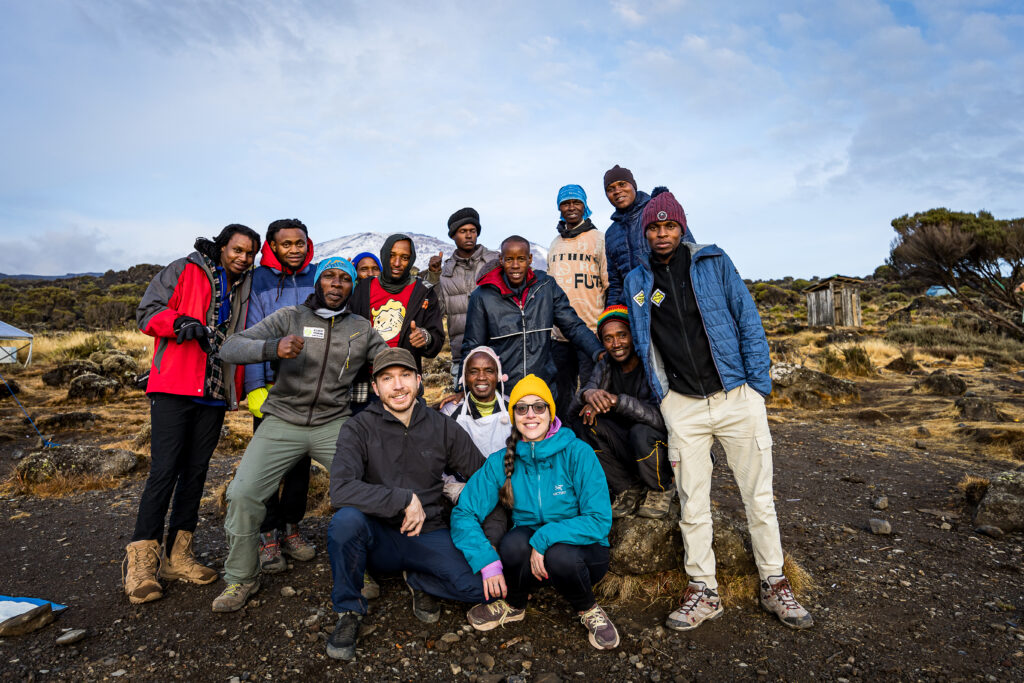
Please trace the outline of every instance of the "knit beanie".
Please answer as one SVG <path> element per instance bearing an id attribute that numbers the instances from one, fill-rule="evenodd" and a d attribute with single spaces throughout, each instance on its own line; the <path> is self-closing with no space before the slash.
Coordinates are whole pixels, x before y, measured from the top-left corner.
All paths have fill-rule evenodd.
<path id="1" fill-rule="evenodd" d="M 358 263 L 365 258 L 370 258 L 376 263 L 378 270 L 382 270 L 381 262 L 378 256 L 370 252 L 361 252 L 354 257 L 351 261 L 352 265 L 358 266 Z"/>
<path id="2" fill-rule="evenodd" d="M 448 237 L 453 238 L 456 231 L 465 224 L 472 224 L 476 226 L 478 235 L 480 234 L 481 230 L 479 214 L 476 210 L 470 207 L 466 207 L 457 211 L 450 216 L 448 220 Z"/>
<path id="3" fill-rule="evenodd" d="M 617 320 L 629 326 L 628 308 L 624 305 L 611 305 L 604 309 L 597 319 L 597 335 L 600 340 L 603 326 L 609 322 Z"/>
<path id="4" fill-rule="evenodd" d="M 651 199 L 644 208 L 642 215 L 641 225 L 643 229 L 655 222 L 672 220 L 680 224 L 685 235 L 687 228 L 686 216 L 683 209 L 668 188 L 658 186 L 652 193 Z"/>
<path id="5" fill-rule="evenodd" d="M 584 206 L 583 220 L 588 219 L 592 214 L 587 202 L 586 194 L 584 190 L 580 185 L 571 184 L 563 186 L 559 191 L 557 198 L 557 205 L 560 209 L 562 203 L 569 200 L 574 199 L 580 200 Z"/>
<path id="6" fill-rule="evenodd" d="M 531 395 L 535 395 L 541 398 L 544 402 L 548 404 L 552 423 L 555 421 L 555 403 L 548 385 L 541 379 L 535 375 L 529 374 L 519 381 L 512 390 L 509 403 L 509 417 L 514 420 L 514 406 L 521 398 Z"/>
<path id="7" fill-rule="evenodd" d="M 616 165 L 607 171 L 604 176 L 604 182 L 603 187 L 607 189 L 610 184 L 617 181 L 625 181 L 631 184 L 636 192 L 637 185 L 632 173 L 629 169 L 623 168 L 618 165 Z"/>
<path id="8" fill-rule="evenodd" d="M 356 269 L 350 261 L 341 257 L 330 257 L 319 262 L 315 272 L 314 283 L 318 283 L 323 272 L 330 269 L 338 269 L 349 274 L 353 284 L 357 281 Z"/>

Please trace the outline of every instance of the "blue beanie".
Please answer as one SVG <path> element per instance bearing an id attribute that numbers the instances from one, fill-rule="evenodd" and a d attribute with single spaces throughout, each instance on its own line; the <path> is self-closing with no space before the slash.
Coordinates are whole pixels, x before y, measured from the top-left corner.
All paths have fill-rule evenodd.
<path id="1" fill-rule="evenodd" d="M 378 270 L 382 270 L 382 265 L 378 256 L 370 252 L 361 252 L 354 257 L 351 262 L 355 265 L 358 265 L 359 262 L 365 258 L 369 257 L 377 264 Z"/>
<path id="2" fill-rule="evenodd" d="M 357 277 L 355 268 L 349 260 L 341 257 L 330 257 L 319 262 L 315 272 L 314 283 L 318 283 L 323 272 L 329 269 L 338 269 L 349 274 L 353 284 L 357 281 Z"/>
<path id="3" fill-rule="evenodd" d="M 571 199 L 577 199 L 583 202 L 585 211 L 584 210 L 583 220 L 588 219 L 592 214 L 587 202 L 586 194 L 584 190 L 580 185 L 570 184 L 562 187 L 558 192 L 557 203 L 559 207 L 564 202 Z"/>

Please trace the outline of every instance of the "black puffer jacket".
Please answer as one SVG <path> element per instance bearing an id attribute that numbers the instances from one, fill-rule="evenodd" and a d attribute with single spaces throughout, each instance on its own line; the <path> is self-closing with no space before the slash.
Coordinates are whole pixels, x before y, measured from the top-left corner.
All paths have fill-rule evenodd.
<path id="1" fill-rule="evenodd" d="M 636 396 L 625 394 L 618 394 L 614 413 L 634 422 L 641 422 L 661 431 L 665 431 L 665 423 L 659 407 L 651 392 L 650 383 L 644 380 L 641 385 L 640 395 Z M 577 415 L 585 402 L 583 396 L 586 391 L 598 389 L 608 391 L 611 381 L 610 359 L 606 356 L 598 361 L 588 381 L 577 393 L 570 410 L 570 415 Z M 644 372 L 643 365 L 639 364 L 638 370 Z"/>

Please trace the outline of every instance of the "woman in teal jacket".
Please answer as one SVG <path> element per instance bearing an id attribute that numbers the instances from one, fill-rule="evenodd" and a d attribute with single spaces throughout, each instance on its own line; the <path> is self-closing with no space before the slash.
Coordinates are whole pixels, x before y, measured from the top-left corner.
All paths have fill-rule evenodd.
<path id="1" fill-rule="evenodd" d="M 544 381 L 531 373 L 514 386 L 508 406 L 514 424 L 503 457 L 489 457 L 484 466 L 469 480 L 451 517 L 451 535 L 456 546 L 462 551 L 473 570 L 481 573 L 486 602 L 473 607 L 467 614 L 470 625 L 482 632 L 524 618 L 528 596 L 548 581 L 569 601 L 588 630 L 590 644 L 599 649 L 614 649 L 619 643 L 619 634 L 602 608 L 596 603 L 592 586 L 606 574 L 609 563 L 608 536 L 612 519 L 606 479 L 593 449 L 578 438 L 556 418 L 553 396 Z M 500 502 L 510 509 L 513 527 L 494 549 L 483 533 L 482 521 Z"/>

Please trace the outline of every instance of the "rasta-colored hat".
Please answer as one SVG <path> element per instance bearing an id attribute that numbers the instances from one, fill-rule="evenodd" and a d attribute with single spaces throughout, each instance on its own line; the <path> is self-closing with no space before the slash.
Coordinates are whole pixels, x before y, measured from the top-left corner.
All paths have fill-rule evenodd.
<path id="1" fill-rule="evenodd" d="M 597 332 L 599 339 L 602 333 L 602 329 L 604 325 L 612 321 L 617 320 L 629 326 L 628 308 L 624 305 L 613 305 L 605 308 L 599 316 L 597 322 Z"/>

